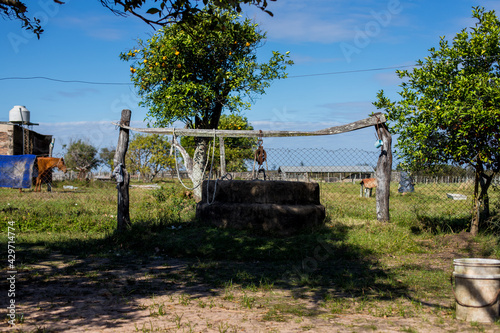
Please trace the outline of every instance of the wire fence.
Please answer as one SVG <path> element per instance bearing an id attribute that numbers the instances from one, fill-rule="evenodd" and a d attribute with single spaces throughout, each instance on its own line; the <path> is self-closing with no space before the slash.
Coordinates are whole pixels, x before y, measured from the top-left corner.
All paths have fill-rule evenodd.
<path id="1" fill-rule="evenodd" d="M 267 159 L 260 167 L 251 158 L 245 162 L 245 171 L 234 171 L 227 167 L 232 179 L 259 179 L 268 181 L 277 180 L 315 182 L 319 184 L 321 202 L 326 208 L 329 219 L 376 220 L 376 187 L 371 194 L 362 190 L 361 183 L 363 179 L 374 178 L 380 152 L 355 149 L 328 150 L 319 148 L 315 149 L 267 148 Z M 99 226 L 111 229 L 116 225 L 116 184 L 109 172 L 97 172 L 82 174 L 75 170 L 68 170 L 63 174 L 64 166 L 59 165 L 42 174 L 39 194 L 20 197 L 11 189 L 1 189 L 0 212 L 17 212 L 21 218 L 28 217 L 37 223 L 45 223 L 47 214 L 77 225 L 83 230 L 100 230 Z M 412 192 L 401 191 L 402 176 L 400 171 L 392 171 L 390 193 L 390 210 L 391 220 L 432 228 L 446 228 L 454 224 L 465 226 L 470 222 L 472 215 L 474 184 L 473 175 L 469 170 L 451 167 L 448 171 L 411 173 Z M 131 221 L 163 218 L 167 212 L 179 216 L 187 212 L 194 218 L 194 201 L 189 191 L 181 190 L 176 170 L 164 170 L 157 175 L 151 184 L 149 177 L 142 175 L 131 175 Z M 500 209 L 499 176 L 490 189 L 490 207 Z M 206 178 L 212 172 L 212 179 L 221 178 L 220 165 L 215 163 L 206 170 Z M 189 182 L 187 172 L 182 169 L 182 159 L 179 158 L 180 176 L 184 182 Z M 32 188 L 24 192 L 33 192 L 41 172 L 34 170 Z M 169 192 L 177 191 L 178 197 L 171 199 L 165 199 Z M 52 162 L 57 163 L 62 162 L 58 155 Z M 161 207 L 151 207 L 156 202 L 161 202 Z M 15 201 L 21 206 L 13 211 Z M 53 200 L 53 205 L 48 209 L 49 200 Z M 265 170 L 257 173 L 259 167 Z M 60 213 L 57 209 L 61 209 L 66 213 Z M 50 198 L 46 193 L 51 192 Z"/>
<path id="2" fill-rule="evenodd" d="M 324 149 L 267 149 L 268 162 L 270 178 L 293 181 L 310 181 L 319 183 L 321 191 L 321 201 L 329 210 L 333 219 L 339 218 L 376 219 L 376 214 L 375 192 L 370 196 L 366 195 L 361 186 L 361 180 L 368 178 L 375 178 L 375 171 L 380 152 L 349 149 L 328 150 Z M 469 170 L 453 168 L 447 173 L 442 171 L 435 173 L 429 171 L 409 174 L 411 183 L 410 189 L 402 189 L 402 171 L 393 171 L 391 176 L 390 207 L 391 219 L 401 221 L 418 221 L 423 224 L 434 225 L 438 222 L 444 224 L 466 224 L 472 219 L 472 204 L 474 188 L 473 173 Z M 500 197 L 494 186 L 490 191 L 491 206 L 497 206 Z M 500 182 L 497 176 L 496 183 Z"/>

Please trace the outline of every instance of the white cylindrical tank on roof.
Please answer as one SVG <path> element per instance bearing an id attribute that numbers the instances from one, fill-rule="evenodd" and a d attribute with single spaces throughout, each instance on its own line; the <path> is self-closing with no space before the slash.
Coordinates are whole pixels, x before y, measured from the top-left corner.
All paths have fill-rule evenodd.
<path id="1" fill-rule="evenodd" d="M 15 105 L 9 112 L 9 122 L 16 123 L 30 123 L 30 112 L 25 106 Z"/>

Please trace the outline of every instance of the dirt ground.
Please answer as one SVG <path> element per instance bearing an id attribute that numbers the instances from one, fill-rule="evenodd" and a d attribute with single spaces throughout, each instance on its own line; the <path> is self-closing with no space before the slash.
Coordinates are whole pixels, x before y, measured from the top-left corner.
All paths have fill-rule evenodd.
<path id="1" fill-rule="evenodd" d="M 277 287 L 261 288 L 251 291 L 229 286 L 213 288 L 189 277 L 188 270 L 195 260 L 179 260 L 164 256 L 145 260 L 127 257 L 122 254 L 116 254 L 112 257 L 90 257 L 83 260 L 54 253 L 49 258 L 32 265 L 19 268 L 16 283 L 16 311 L 19 317 L 16 326 L 10 327 L 5 319 L 0 330 L 14 332 L 266 332 L 479 332 L 500 332 L 499 324 L 481 324 L 464 322 L 453 319 L 449 313 L 422 310 L 422 315 L 405 318 L 404 316 L 374 316 L 363 314 L 334 314 L 321 306 L 319 300 L 306 292 L 298 298 L 296 291 Z M 451 259 L 464 256 L 460 248 L 471 247 L 471 242 L 463 236 L 457 235 L 439 255 L 422 259 L 429 263 L 429 268 L 449 268 Z M 273 307 L 273 302 L 292 304 L 301 311 L 279 313 L 279 308 Z M 2 281 L 2 291 L 8 286 Z M 8 306 L 2 300 L 2 309 Z M 271 314 L 269 309 L 278 309 Z"/>

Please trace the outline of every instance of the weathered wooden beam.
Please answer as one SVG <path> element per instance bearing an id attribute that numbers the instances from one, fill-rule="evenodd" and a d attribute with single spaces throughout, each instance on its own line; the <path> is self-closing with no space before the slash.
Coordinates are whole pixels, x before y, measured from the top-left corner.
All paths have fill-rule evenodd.
<path id="1" fill-rule="evenodd" d="M 127 109 L 122 110 L 120 125 L 120 129 L 117 147 L 114 157 L 114 166 L 119 168 L 116 171 L 122 175 L 122 180 L 117 183 L 118 196 L 117 219 L 117 231 L 120 232 L 131 226 L 129 210 L 129 186 L 130 176 L 125 167 L 125 156 L 128 149 L 129 137 L 129 129 L 126 128 L 130 125 L 131 111 Z"/>
<path id="2" fill-rule="evenodd" d="M 136 128 L 114 123 L 113 124 L 122 128 L 138 132 L 154 134 L 161 134 L 181 136 L 212 137 L 282 137 L 305 136 L 310 136 L 331 135 L 349 132 L 360 129 L 383 124 L 387 121 L 385 117 L 382 113 L 377 113 L 368 118 L 344 125 L 336 126 L 316 131 L 270 131 L 248 130 L 227 130 L 205 129 L 192 129 L 170 128 Z"/>

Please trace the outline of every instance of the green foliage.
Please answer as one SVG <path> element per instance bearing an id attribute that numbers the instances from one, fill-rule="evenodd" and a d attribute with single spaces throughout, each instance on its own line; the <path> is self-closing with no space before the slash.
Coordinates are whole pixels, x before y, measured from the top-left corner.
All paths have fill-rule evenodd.
<path id="1" fill-rule="evenodd" d="M 181 23 L 190 26 L 196 26 L 196 16 L 202 9 L 198 6 L 202 4 L 209 14 L 214 14 L 214 12 L 220 9 L 225 10 L 235 10 L 238 12 L 242 11 L 241 4 L 253 5 L 271 15 L 273 14 L 266 9 L 269 0 L 233 0 L 229 1 L 213 0 L 168 0 L 154 1 L 155 7 L 146 8 L 146 0 L 133 0 L 115 1 L 101 0 L 102 4 L 110 9 L 114 12 L 120 14 L 127 14 L 131 13 L 135 16 L 141 18 L 143 21 L 152 26 L 162 26 L 174 23 Z M 145 11 L 145 14 L 141 13 Z"/>
<path id="2" fill-rule="evenodd" d="M 166 170 L 172 170 L 174 167 L 174 159 L 170 155 L 170 144 L 167 137 L 163 135 L 155 134 L 149 135 L 135 134 L 129 144 L 126 160 L 127 169 L 133 174 L 139 172 L 142 176 L 147 177 L 151 180 L 161 171 Z"/>
<path id="3" fill-rule="evenodd" d="M 255 147 L 257 140 L 256 138 L 241 137 L 239 138 L 228 138 L 224 138 L 224 142 L 226 159 L 226 171 L 231 172 L 247 171 L 245 164 L 245 162 L 252 159 L 254 154 L 253 148 Z M 218 129 L 225 130 L 252 130 L 254 129 L 248 122 L 247 118 L 242 116 L 233 114 L 227 115 L 223 114 L 220 119 Z M 193 137 L 182 137 L 181 142 L 182 146 L 185 147 L 187 152 L 192 155 L 194 152 L 195 141 Z M 213 170 L 220 170 L 220 145 L 219 140 L 216 140 L 215 145 L 215 153 L 213 157 Z M 210 149 L 209 154 L 212 154 L 212 149 Z"/>
<path id="4" fill-rule="evenodd" d="M 267 5 L 267 0 L 234 0 L 228 1 L 212 0 L 198 0 L 194 1 L 188 0 L 168 0 L 154 1 L 158 6 L 146 8 L 146 0 L 130 0 L 118 1 L 100 0 L 101 4 L 116 14 L 124 16 L 132 14 L 152 26 L 162 26 L 177 22 L 187 25 L 196 25 L 196 14 L 201 11 L 199 4 L 201 3 L 205 6 L 210 5 L 209 13 L 212 15 L 214 10 L 220 9 L 241 11 L 241 4 L 253 5 L 271 15 L 273 14 L 266 9 Z M 43 31 L 40 19 L 27 17 L 26 13 L 28 12 L 28 7 L 21 1 L 5 1 L 0 1 L 0 16 L 9 19 L 19 20 L 22 24 L 23 28 L 36 34 L 38 38 Z M 54 3 L 61 4 L 65 2 L 58 0 L 53 0 Z M 46 2 L 45 5 L 50 6 Z"/>
<path id="5" fill-rule="evenodd" d="M 390 101 L 381 90 L 377 95 L 378 101 L 374 103 L 377 107 L 386 110 L 388 119 L 391 123 L 391 131 L 399 135 L 397 146 L 398 154 L 403 160 L 405 169 L 418 170 L 432 166 L 446 164 L 469 165 L 475 170 L 477 184 L 481 184 L 481 193 L 476 189 L 474 197 L 479 199 L 475 202 L 473 223 L 470 232 L 477 233 L 479 221 L 479 201 L 483 201 L 485 214 L 489 215 L 488 189 L 495 174 L 500 171 L 500 69 L 499 65 L 500 43 L 500 23 L 494 11 L 485 12 L 484 8 L 474 7 L 472 16 L 478 21 L 475 26 L 469 29 L 464 29 L 450 41 L 441 36 L 438 49 L 434 48 L 429 49 L 430 55 L 423 60 L 418 60 L 418 66 L 411 71 L 405 70 L 397 71 L 400 78 L 406 80 L 401 84 L 400 101 L 396 102 Z"/>
<path id="6" fill-rule="evenodd" d="M 172 25 L 164 27 L 147 42 L 139 41 L 139 48 L 120 55 L 121 59 L 133 62 L 131 67 L 132 79 L 142 99 L 141 105 L 148 107 L 148 116 L 156 126 L 163 126 L 179 120 L 185 123 L 192 128 L 216 128 L 223 109 L 234 111 L 249 107 L 249 103 L 244 101 L 244 97 L 252 97 L 258 94 L 263 94 L 272 80 L 286 77 L 284 71 L 292 62 L 287 54 L 275 52 L 267 63 L 257 63 L 256 47 L 260 46 L 265 36 L 257 30 L 257 25 L 247 20 L 241 21 L 235 13 L 218 11 L 213 14 L 204 11 L 197 14 L 198 24 L 187 31 L 182 25 Z"/>
<path id="7" fill-rule="evenodd" d="M 460 166 L 441 164 L 437 164 L 428 167 L 430 168 L 423 168 L 412 174 L 417 175 L 424 177 L 447 177 L 445 176 L 462 177 L 473 176 L 472 170 Z M 398 165 L 397 170 L 400 171 L 404 171 L 404 167 Z"/>
<path id="8" fill-rule="evenodd" d="M 453 162 L 459 164 L 483 165 L 487 169 L 499 170 L 500 166 L 500 151 L 499 147 L 500 133 L 500 73 L 498 64 L 500 49 L 500 22 L 493 11 L 486 13 L 483 9 L 475 8 L 472 16 L 478 20 L 477 24 L 469 30 L 465 29 L 458 33 L 451 42 L 442 37 L 439 43 L 439 49 L 430 48 L 430 56 L 418 61 L 419 66 L 410 71 L 404 70 L 396 72 L 405 82 L 401 84 L 400 101 L 396 103 L 386 98 L 382 91 L 378 94 L 378 102 L 374 103 L 377 107 L 386 109 L 392 131 L 400 135 L 397 146 L 408 167 L 418 169 L 429 165 Z"/>
<path id="9" fill-rule="evenodd" d="M 99 154 L 99 157 L 102 163 L 108 165 L 112 171 L 114 168 L 114 157 L 116 150 L 115 148 L 110 148 L 104 147 L 106 148 L 102 148 Z"/>
<path id="10" fill-rule="evenodd" d="M 32 18 L 26 15 L 28 10 L 26 5 L 20 1 L 0 1 L 0 16 L 4 18 L 18 20 L 22 23 L 22 28 L 32 32 L 39 38 L 41 33 L 44 31 L 40 24 L 40 20 L 34 17 Z M 54 0 L 54 2 L 59 2 L 56 0 Z"/>
<path id="11" fill-rule="evenodd" d="M 76 141 L 71 141 L 64 157 L 65 162 L 68 168 L 75 169 L 79 172 L 79 178 L 83 178 L 87 173 L 98 166 L 100 162 L 96 155 L 98 151 L 94 146 L 80 139 Z M 62 148 L 66 148 L 65 146 Z"/>

